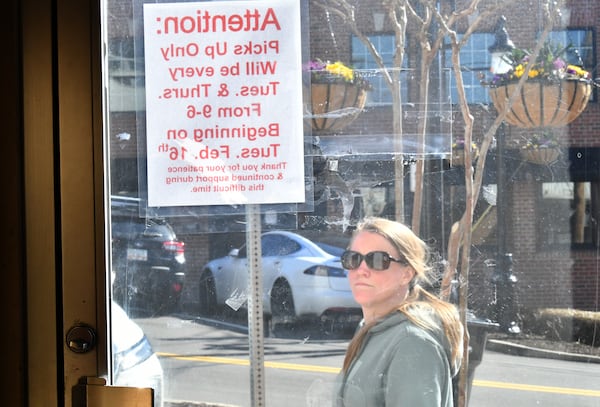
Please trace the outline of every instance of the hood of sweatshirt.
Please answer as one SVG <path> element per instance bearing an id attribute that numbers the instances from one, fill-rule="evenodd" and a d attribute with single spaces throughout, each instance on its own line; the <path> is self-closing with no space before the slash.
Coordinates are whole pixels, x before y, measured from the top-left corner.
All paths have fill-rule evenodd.
<path id="1" fill-rule="evenodd" d="M 452 360 L 452 351 L 450 343 L 443 330 L 441 321 L 437 315 L 432 311 L 429 316 L 435 323 L 436 329 L 430 329 L 418 326 L 408 319 L 408 317 L 402 312 L 398 311 L 394 311 L 380 319 L 370 330 L 368 336 L 377 335 L 377 334 L 393 328 L 401 324 L 410 324 L 419 330 L 423 331 L 423 334 L 427 336 L 432 340 L 436 342 L 444 349 L 449 365 L 453 369 L 452 373 L 453 377 L 459 370 L 460 366 L 455 366 Z"/>

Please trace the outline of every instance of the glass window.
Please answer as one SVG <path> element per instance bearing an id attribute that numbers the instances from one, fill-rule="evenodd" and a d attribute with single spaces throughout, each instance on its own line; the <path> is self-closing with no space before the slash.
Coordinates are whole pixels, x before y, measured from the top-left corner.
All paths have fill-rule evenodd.
<path id="1" fill-rule="evenodd" d="M 487 104 L 490 100 L 487 88 L 481 86 L 481 82 L 482 76 L 487 79 L 491 64 L 491 55 L 488 48 L 495 42 L 495 37 L 493 33 L 473 33 L 460 51 L 460 56 L 462 76 L 467 102 L 472 104 L 479 103 L 483 103 Z M 454 75 L 451 75 L 450 87 L 451 91 L 451 99 L 453 103 L 458 103 L 458 97 Z M 451 69 L 452 63 L 451 50 L 447 48 L 444 58 L 446 68 Z M 460 33 L 457 38 L 463 38 Z"/>
<path id="2" fill-rule="evenodd" d="M 292 254 L 301 249 L 299 244 L 291 239 L 285 236 L 275 235 L 267 235 L 262 237 L 262 246 L 263 256 L 287 256 Z"/>
<path id="3" fill-rule="evenodd" d="M 554 182 L 542 184 L 542 191 L 538 214 L 540 229 L 540 243 L 545 250 L 557 245 L 590 246 L 598 246 L 598 220 L 600 215 L 598 198 L 599 182 Z"/>
<path id="4" fill-rule="evenodd" d="M 367 104 L 371 106 L 384 105 L 389 105 L 393 102 L 390 90 L 381 74 L 379 72 L 379 68 L 370 52 L 361 40 L 357 37 L 353 35 L 351 47 L 352 48 L 351 65 L 357 69 L 364 71 L 373 86 L 373 90 L 369 92 Z M 395 52 L 395 39 L 393 35 L 385 34 L 368 36 L 369 40 L 382 58 L 384 66 L 388 68 L 393 67 L 393 60 Z M 408 67 L 408 62 L 404 61 L 404 68 Z M 402 92 L 406 92 L 405 88 Z"/>
<path id="5" fill-rule="evenodd" d="M 109 81 L 111 90 L 110 94 L 112 110 L 125 112 L 138 110 L 143 107 L 144 72 L 143 67 L 143 59 L 135 56 L 134 42 L 131 36 L 123 37 L 111 38 L 108 42 L 108 53 L 107 57 Z M 121 137 L 125 137 L 129 132 L 125 131 L 121 133 Z"/>
<path id="6" fill-rule="evenodd" d="M 592 69 L 596 66 L 595 62 L 594 39 L 595 32 L 590 28 L 585 29 L 573 28 L 563 30 L 550 32 L 548 38 L 550 42 L 557 44 L 562 44 L 565 46 L 571 46 L 566 55 L 568 63 L 576 65 L 580 65 L 588 69 Z"/>
<path id="7" fill-rule="evenodd" d="M 551 43 L 570 46 L 565 56 L 569 64 L 580 66 L 593 72 L 596 66 L 595 39 L 595 30 L 591 28 L 570 28 L 562 30 L 550 32 L 548 38 Z M 596 100 L 597 89 L 594 87 L 590 100 Z"/>
<path id="8" fill-rule="evenodd" d="M 426 42 L 446 28 L 439 20 L 464 14 L 449 12 L 462 2 L 442 1 L 427 14 L 433 3 L 422 2 L 407 17 L 403 66 L 393 67 L 397 34 L 388 12 L 376 32 L 372 17 L 393 1 L 357 0 L 351 16 L 330 7 L 344 2 L 277 0 L 182 2 L 123 0 L 103 0 L 106 81 L 105 128 L 107 190 L 110 196 L 112 298 L 143 331 L 160 363 L 150 379 L 162 378 L 162 400 L 246 406 L 255 395 L 264 395 L 267 407 L 333 406 L 332 393 L 347 348 L 363 316 L 338 257 L 348 246 L 360 220 L 369 215 L 398 220 L 416 231 L 430 249 L 433 278 L 427 289 L 438 295 L 440 285 L 450 283 L 455 304 L 464 308 L 469 329 L 484 326 L 498 336 L 509 335 L 505 318 L 513 318 L 527 334 L 539 335 L 544 322 L 534 318 L 535 310 L 553 308 L 599 311 L 597 287 L 600 280 L 598 248 L 598 138 L 595 134 L 600 112 L 590 106 L 556 137 L 561 153 L 553 162 L 526 162 L 519 154 L 533 132 L 504 123 L 501 144 L 496 143 L 493 125 L 498 116 L 480 79 L 490 73 L 490 47 L 495 41 L 489 18 L 460 50 L 461 70 L 468 102 L 481 105 L 467 113 L 457 106 L 457 91 L 447 45 L 434 57 L 429 75 L 429 93 L 421 98 L 417 75 Z M 539 368 L 513 374 L 511 361 L 482 358 L 484 343 L 470 343 L 470 362 L 487 366 L 475 371 L 470 404 L 483 405 L 492 398 L 509 405 L 517 388 L 523 405 L 579 404 L 573 395 L 539 392 Z M 530 44 L 539 31 L 537 3 L 519 2 L 512 7 L 507 26 L 514 44 Z M 317 59 L 337 61 L 362 72 L 371 83 L 364 108 L 363 92 L 348 82 L 348 69 L 320 77 L 322 82 L 304 81 L 302 67 Z M 276 29 L 273 14 L 263 23 L 274 30 L 239 30 L 261 11 L 285 5 L 301 5 L 299 42 L 284 47 L 295 14 L 285 13 Z M 398 107 L 375 61 L 355 30 L 359 30 L 380 54 L 386 68 L 400 71 L 402 105 Z M 589 29 L 571 29 L 551 34 L 577 44 L 581 58 L 595 66 L 596 39 Z M 555 381 L 560 388 L 595 388 L 594 376 L 567 368 Z M 267 195 L 261 188 L 293 174 L 298 178 L 279 186 L 273 194 L 281 203 L 253 204 L 243 199 L 250 190 L 259 202 Z M 157 205 L 149 201 L 149 184 L 161 178 L 150 174 L 150 166 L 166 177 Z M 309 102 L 326 110 L 310 114 L 333 119 L 334 126 L 324 128 L 307 119 Z M 473 173 L 465 164 L 464 136 L 471 128 Z M 321 100 L 303 100 L 303 84 L 319 85 Z M 213 14 L 220 16 L 213 27 L 227 28 L 216 36 L 200 28 Z M 166 123 L 163 143 L 154 144 L 151 134 Z M 151 353 L 145 341 L 130 363 Z M 449 27 L 465 33 L 466 16 Z M 165 188 L 173 183 L 190 186 L 181 193 Z M 422 27 L 427 15 L 436 16 L 434 26 Z M 263 258 L 252 258 L 258 241 Z M 586 16 L 581 5 L 573 4 L 582 20 Z M 156 166 L 167 158 L 178 165 Z M 114 372 L 113 385 L 124 381 Z M 510 286 L 498 287 L 504 277 Z"/>

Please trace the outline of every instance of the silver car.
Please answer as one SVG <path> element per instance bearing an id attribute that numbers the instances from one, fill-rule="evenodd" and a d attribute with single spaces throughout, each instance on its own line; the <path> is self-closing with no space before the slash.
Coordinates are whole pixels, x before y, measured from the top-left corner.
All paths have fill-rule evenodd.
<path id="1" fill-rule="evenodd" d="M 306 319 L 355 323 L 360 319 L 360 308 L 353 298 L 345 271 L 341 266 L 339 257 L 343 249 L 316 243 L 292 232 L 282 231 L 271 231 L 263 234 L 261 238 L 263 289 L 263 309 L 266 317 L 271 317 L 273 325 L 290 323 Z M 246 246 L 233 250 L 227 256 L 210 261 L 203 268 L 200 280 L 200 302 L 202 313 L 206 315 L 211 314 L 220 306 L 226 305 L 235 310 L 245 307 L 248 295 L 247 278 L 248 276 Z"/>

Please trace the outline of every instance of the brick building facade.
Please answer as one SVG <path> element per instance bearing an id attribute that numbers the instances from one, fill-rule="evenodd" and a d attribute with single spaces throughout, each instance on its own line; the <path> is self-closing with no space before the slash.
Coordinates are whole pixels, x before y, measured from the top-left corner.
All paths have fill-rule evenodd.
<path id="1" fill-rule="evenodd" d="M 507 169 L 507 191 L 502 198 L 508 209 L 504 218 L 497 222 L 494 205 L 481 205 L 475 217 L 488 229 L 473 246 L 470 279 L 470 303 L 475 310 L 486 312 L 493 296 L 492 276 L 493 270 L 486 261 L 497 256 L 496 227 L 501 224 L 506 235 L 506 251 L 513 253 L 514 273 L 518 279 L 517 294 L 520 306 L 527 309 L 547 307 L 568 307 L 597 311 L 600 305 L 598 240 L 593 237 L 577 244 L 563 237 L 553 242 L 548 240 L 555 219 L 548 216 L 545 191 L 549 184 L 581 182 L 594 185 L 600 180 L 600 113 L 599 96 L 594 92 L 593 99 L 582 114 L 568 126 L 556 130 L 562 153 L 558 161 L 546 166 L 527 163 L 519 155 L 519 150 L 530 132 L 508 125 L 503 128 L 506 151 L 503 163 Z M 426 168 L 428 186 L 425 195 L 422 237 L 430 240 L 443 258 L 450 227 L 462 213 L 463 169 L 451 166 L 449 153 L 450 144 L 462 135 L 464 125 L 457 104 L 447 103 L 443 107 L 451 116 L 451 130 L 444 129 L 439 132 L 448 137 L 444 153 L 428 156 Z M 337 161 L 341 178 L 355 189 L 354 196 L 366 206 L 365 200 L 378 183 L 396 181 L 390 175 L 394 158 L 387 157 L 374 164 L 374 158 L 335 152 L 341 135 L 355 141 L 365 136 L 388 135 L 391 131 L 393 116 L 390 104 L 369 105 L 355 122 L 336 135 L 324 135 L 318 139 L 335 151 L 331 154 L 324 159 Z M 197 302 L 198 280 L 202 265 L 209 259 L 224 255 L 228 249 L 243 242 L 243 233 L 227 234 L 206 234 L 198 224 L 206 221 L 194 219 L 195 227 L 189 228 L 190 220 L 180 217 L 172 219 L 180 237 L 186 242 L 188 270 L 183 302 L 184 307 L 193 310 Z M 353 33 L 341 18 L 309 0 L 310 57 L 353 63 Z M 126 132 L 137 138 L 136 120 L 143 120 L 143 112 L 124 110 L 112 113 L 110 124 L 111 144 L 114 171 L 122 171 L 122 177 L 113 177 L 113 188 L 122 192 L 136 186 L 130 171 L 136 171 L 134 143 L 122 146 L 114 135 Z M 516 2 L 500 11 L 507 19 L 506 27 L 512 41 L 520 48 L 532 48 L 543 24 L 538 2 Z M 600 24 L 600 3 L 594 0 L 570 0 L 560 6 L 571 12 L 569 20 L 557 25 L 557 30 L 587 30 L 591 36 L 593 66 L 585 66 L 597 77 L 597 56 L 600 51 L 596 37 Z M 368 35 L 394 35 L 388 18 L 381 29 L 374 26 L 374 14 L 385 12 L 378 1 L 359 1 L 355 10 L 359 29 Z M 474 139 L 478 144 L 498 113 L 489 102 L 470 104 L 474 122 Z M 419 61 L 418 36 L 410 24 L 407 35 L 407 54 L 408 68 L 416 68 Z M 329 204 L 306 216 L 342 217 L 342 206 L 333 193 Z M 416 100 L 419 80 L 415 71 L 407 76 L 405 112 L 411 112 L 411 103 Z M 488 185 L 496 185 L 497 149 L 491 149 L 487 156 L 486 175 Z M 438 71 L 437 76 L 431 78 L 433 93 L 439 96 L 440 89 L 448 87 L 446 76 Z M 476 32 L 491 34 L 497 17 L 485 21 Z M 592 218 L 598 209 L 595 198 L 591 195 L 588 216 Z M 329 225 L 326 232 L 347 236 L 348 232 Z M 466 17 L 455 26 L 458 33 L 468 28 Z M 132 9 L 115 11 L 129 20 Z M 134 35 L 132 26 L 122 34 L 124 38 Z M 408 162 L 405 185 L 409 184 L 411 166 Z M 408 205 L 406 211 L 410 210 L 411 187 L 407 186 Z M 486 207 L 491 207 L 491 217 L 482 218 Z M 454 2 L 441 2 L 443 11 Z M 595 225 L 591 224 L 591 233 L 598 233 Z M 408 122 L 406 132 L 413 131 Z"/>
<path id="2" fill-rule="evenodd" d="M 594 93 L 594 99 L 577 119 L 567 126 L 555 129 L 562 153 L 558 161 L 548 166 L 531 165 L 519 157 L 519 150 L 531 132 L 508 125 L 504 128 L 508 190 L 504 198 L 509 209 L 503 222 L 507 239 L 507 251 L 513 253 L 514 273 L 518 279 L 517 292 L 520 306 L 527 309 L 550 307 L 565 307 L 598 311 L 599 302 L 598 285 L 598 244 L 594 241 L 579 245 L 569 241 L 553 244 L 542 238 L 547 229 L 540 225 L 555 221 L 548 218 L 540 204 L 543 199 L 543 185 L 556 182 L 599 182 L 598 156 L 599 130 L 600 107 L 597 102 L 598 96 Z M 336 15 L 317 8 L 311 8 L 311 55 L 329 59 L 352 58 L 351 31 Z M 560 5 L 563 9 L 563 21 L 556 20 L 554 31 L 587 30 L 592 38 L 592 64 L 584 66 L 598 77 L 596 56 L 599 50 L 596 35 L 600 20 L 600 3 L 587 1 L 570 1 Z M 541 11 L 536 9 L 537 4 L 518 2 L 500 11 L 506 18 L 506 28 L 515 46 L 532 50 L 543 26 Z M 491 280 L 492 269 L 486 266 L 486 260 L 494 259 L 496 247 L 493 241 L 483 242 L 472 250 L 470 282 L 470 301 L 474 308 L 485 312 L 493 296 Z M 374 133 L 387 131 L 391 126 L 390 108 L 376 107 L 366 111 L 346 132 L 352 134 L 367 128 Z M 475 121 L 473 137 L 480 142 L 484 132 L 498 114 L 489 103 L 482 107 L 472 103 L 470 107 Z M 383 11 L 370 2 L 357 5 L 356 14 L 359 27 L 368 35 L 376 35 L 373 21 L 374 13 Z M 452 138 L 460 137 L 464 126 L 457 106 L 453 106 Z M 415 33 L 410 31 L 410 23 L 407 35 L 409 65 L 418 63 L 420 57 L 409 52 L 417 47 Z M 496 149 L 491 149 L 486 168 L 494 184 Z M 496 19 L 489 18 L 477 29 L 481 32 L 492 32 Z M 466 18 L 455 27 L 458 33 L 467 28 Z M 454 222 L 462 212 L 449 208 Z M 391 33 L 389 18 L 381 33 Z M 424 232 L 425 238 L 428 232 L 440 239 L 439 229 Z M 588 215 L 594 217 L 597 210 L 588 208 Z M 446 165 L 449 174 L 454 170 Z"/>

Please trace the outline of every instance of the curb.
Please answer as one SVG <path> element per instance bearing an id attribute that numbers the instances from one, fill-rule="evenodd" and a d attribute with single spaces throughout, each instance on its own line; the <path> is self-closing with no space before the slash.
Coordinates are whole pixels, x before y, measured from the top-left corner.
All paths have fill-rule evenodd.
<path id="1" fill-rule="evenodd" d="M 512 355 L 552 359 L 589 363 L 600 363 L 600 357 L 597 356 L 578 354 L 534 348 L 505 341 L 494 339 L 488 339 L 486 345 L 486 350 L 498 352 Z"/>

